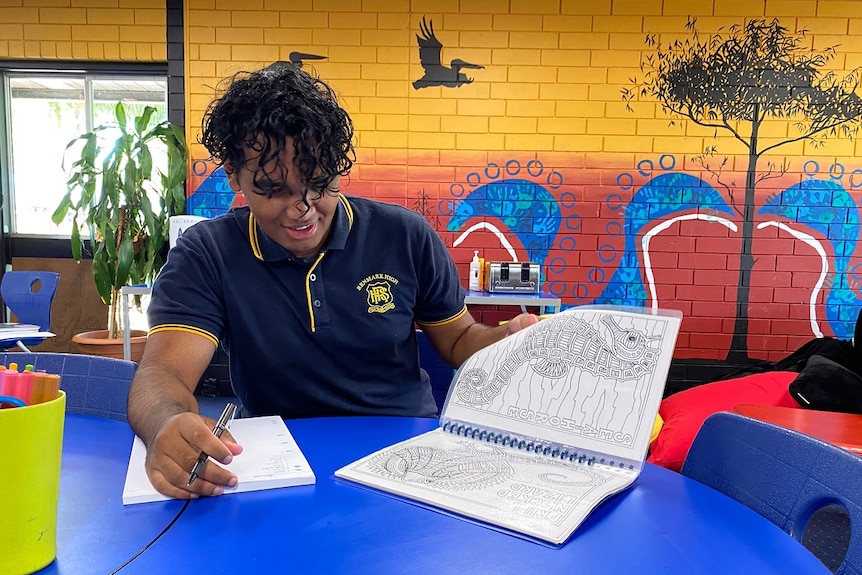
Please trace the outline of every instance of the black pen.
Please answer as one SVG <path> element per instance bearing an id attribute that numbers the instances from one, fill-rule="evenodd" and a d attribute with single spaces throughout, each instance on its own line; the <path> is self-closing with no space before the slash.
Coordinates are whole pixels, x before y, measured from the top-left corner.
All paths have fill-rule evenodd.
<path id="1" fill-rule="evenodd" d="M 224 410 L 212 431 L 215 437 L 219 437 L 227 427 L 235 414 L 237 406 L 232 403 L 227 403 Z M 190 473 L 187 486 L 191 486 L 200 473 L 202 467 L 206 462 L 209 456 L 203 450 L 199 456 Z"/>

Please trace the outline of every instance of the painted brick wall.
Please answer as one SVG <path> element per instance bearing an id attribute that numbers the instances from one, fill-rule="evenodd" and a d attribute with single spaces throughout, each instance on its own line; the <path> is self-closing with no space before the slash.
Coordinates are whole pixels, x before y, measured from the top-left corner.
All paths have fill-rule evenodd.
<path id="1" fill-rule="evenodd" d="M 166 61 L 165 28 L 165 0 L 1 0 L 0 5 L 0 59 L 50 59 L 104 61 Z"/>

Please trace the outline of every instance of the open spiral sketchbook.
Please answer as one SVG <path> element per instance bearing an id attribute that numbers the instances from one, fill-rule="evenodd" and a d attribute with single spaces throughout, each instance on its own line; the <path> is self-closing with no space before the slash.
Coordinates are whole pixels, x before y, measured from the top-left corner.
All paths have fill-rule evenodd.
<path id="1" fill-rule="evenodd" d="M 437 429 L 373 453 L 336 471 L 338 477 L 529 539 L 551 545 L 562 545 L 601 502 L 632 485 L 643 467 L 650 435 L 663 393 L 682 317 L 681 312 L 617 306 L 582 306 L 561 312 L 477 352 L 462 365 L 454 377 Z"/>

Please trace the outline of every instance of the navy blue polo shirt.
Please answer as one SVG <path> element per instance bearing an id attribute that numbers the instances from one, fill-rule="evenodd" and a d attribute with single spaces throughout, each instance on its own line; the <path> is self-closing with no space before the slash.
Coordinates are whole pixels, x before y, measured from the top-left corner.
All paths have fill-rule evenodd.
<path id="1" fill-rule="evenodd" d="M 199 223 L 185 230 L 156 280 L 148 313 L 151 333 L 169 330 L 190 331 L 224 346 L 229 356 L 232 387 L 248 413 L 255 415 L 276 414 L 288 418 L 352 414 L 434 416 L 436 408 L 427 377 L 420 376 L 414 321 L 424 325 L 452 322 L 467 312 L 456 267 L 441 239 L 422 216 L 398 206 L 342 194 L 323 250 L 309 262 L 297 258 L 262 232 L 247 207 L 235 208 L 222 216 Z"/>

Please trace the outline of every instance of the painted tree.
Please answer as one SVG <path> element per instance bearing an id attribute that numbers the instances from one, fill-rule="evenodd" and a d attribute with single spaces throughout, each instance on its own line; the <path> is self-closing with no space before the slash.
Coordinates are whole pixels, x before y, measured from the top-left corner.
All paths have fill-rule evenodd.
<path id="1" fill-rule="evenodd" d="M 743 202 L 739 203 L 732 193 L 736 185 L 725 185 L 730 202 L 742 221 L 742 243 L 738 282 L 736 318 L 728 361 L 748 360 L 748 309 L 751 271 L 755 262 L 752 253 L 755 212 L 755 188 L 762 180 L 784 173 L 789 166 L 783 163 L 777 170 L 773 164 L 759 172 L 758 164 L 763 156 L 782 146 L 804 140 L 818 147 L 829 137 L 855 138 L 862 124 L 862 101 L 856 93 L 860 78 L 860 68 L 855 69 L 843 76 L 824 69 L 836 56 L 835 46 L 819 50 L 811 47 L 805 31 L 791 33 L 776 20 L 750 20 L 744 26 L 734 25 L 701 41 L 695 26 L 697 20 L 690 18 L 686 24 L 690 37 L 664 47 L 649 33 L 644 43 L 656 52 L 645 55 L 641 67 L 641 78 L 631 78 L 632 86 L 621 91 L 628 110 L 636 99 L 655 98 L 673 123 L 687 121 L 714 130 L 714 138 L 721 131 L 728 133 L 742 146 L 748 157 Z M 791 122 L 798 133 L 778 141 L 773 138 L 761 142 L 760 133 L 766 121 Z M 712 168 L 706 159 L 718 151 L 711 145 L 698 159 L 719 180 L 721 168 Z"/>

